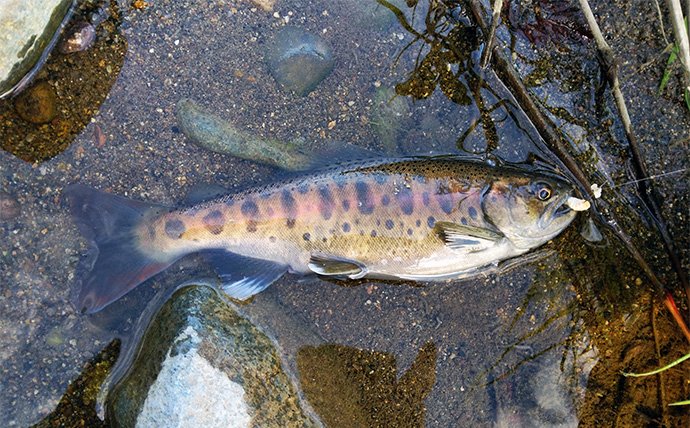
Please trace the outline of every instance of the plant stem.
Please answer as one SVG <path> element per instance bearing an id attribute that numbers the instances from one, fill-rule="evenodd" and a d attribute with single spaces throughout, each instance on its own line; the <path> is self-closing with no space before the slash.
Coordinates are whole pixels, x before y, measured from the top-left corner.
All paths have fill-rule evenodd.
<path id="1" fill-rule="evenodd" d="M 685 25 L 680 0 L 666 0 L 667 6 L 668 7 L 676 43 L 679 49 L 679 57 L 682 64 L 684 77 L 685 89 L 686 91 L 690 90 L 690 43 L 688 37 L 688 29 Z"/>

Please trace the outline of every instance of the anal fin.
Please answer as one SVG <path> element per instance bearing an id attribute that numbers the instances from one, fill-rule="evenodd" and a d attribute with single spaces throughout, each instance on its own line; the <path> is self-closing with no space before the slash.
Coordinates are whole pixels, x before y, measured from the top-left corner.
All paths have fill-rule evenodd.
<path id="1" fill-rule="evenodd" d="M 214 265 L 222 283 L 220 288 L 230 297 L 240 300 L 244 300 L 262 291 L 282 276 L 288 270 L 288 266 L 270 261 L 241 256 L 224 250 L 209 250 L 201 253 Z"/>

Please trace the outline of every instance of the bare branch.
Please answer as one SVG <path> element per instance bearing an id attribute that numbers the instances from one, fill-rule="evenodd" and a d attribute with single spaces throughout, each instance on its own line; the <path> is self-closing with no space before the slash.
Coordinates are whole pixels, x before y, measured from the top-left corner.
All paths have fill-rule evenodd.
<path id="1" fill-rule="evenodd" d="M 493 12 L 491 26 L 487 40 L 486 39 L 485 47 L 480 60 L 480 68 L 486 68 L 491 58 L 491 54 L 494 42 L 496 30 L 501 20 L 500 16 L 503 5 L 503 0 L 494 0 L 493 8 Z"/>

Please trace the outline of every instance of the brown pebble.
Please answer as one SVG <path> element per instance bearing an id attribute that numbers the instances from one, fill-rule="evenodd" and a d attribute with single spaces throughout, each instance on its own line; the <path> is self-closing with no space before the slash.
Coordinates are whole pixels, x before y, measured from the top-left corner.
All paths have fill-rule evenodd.
<path id="1" fill-rule="evenodd" d="M 50 84 L 45 81 L 41 81 L 28 89 L 16 98 L 15 103 L 15 109 L 21 118 L 29 122 L 36 124 L 41 124 L 50 122 L 57 114 L 57 100 L 54 88 Z"/>
<path id="2" fill-rule="evenodd" d="M 6 221 L 12 219 L 16 217 L 20 214 L 21 210 L 20 204 L 14 196 L 8 193 L 4 192 L 0 192 L 0 221 Z"/>
<path id="3" fill-rule="evenodd" d="M 90 47 L 93 43 L 95 41 L 96 31 L 93 25 L 86 21 L 82 21 L 77 23 L 65 31 L 61 40 L 56 47 L 60 53 L 65 54 L 84 51 Z"/>

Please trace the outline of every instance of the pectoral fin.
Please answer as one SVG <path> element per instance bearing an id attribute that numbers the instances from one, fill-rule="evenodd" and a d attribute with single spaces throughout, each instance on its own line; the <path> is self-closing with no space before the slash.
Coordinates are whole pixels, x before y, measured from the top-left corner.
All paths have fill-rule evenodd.
<path id="1" fill-rule="evenodd" d="M 202 253 L 214 266 L 222 282 L 221 287 L 224 292 L 230 297 L 240 300 L 244 300 L 262 291 L 279 278 L 288 270 L 287 266 L 264 260 L 247 257 L 239 256 L 233 253 L 221 250 L 210 250 Z"/>
<path id="2" fill-rule="evenodd" d="M 505 238 L 502 233 L 488 229 L 474 226 L 462 225 L 450 222 L 440 221 L 435 223 L 435 227 L 439 235 L 446 243 L 449 248 L 470 253 L 473 252 L 481 251 L 492 246 L 497 242 Z"/>
<path id="3" fill-rule="evenodd" d="M 315 273 L 320 275 L 329 276 L 344 277 L 352 279 L 362 278 L 368 271 L 365 265 L 357 261 L 326 255 L 312 255 L 308 264 L 308 267 Z"/>

